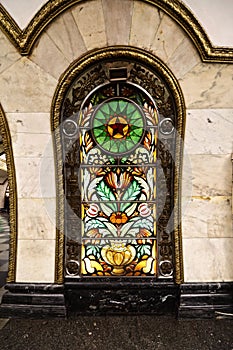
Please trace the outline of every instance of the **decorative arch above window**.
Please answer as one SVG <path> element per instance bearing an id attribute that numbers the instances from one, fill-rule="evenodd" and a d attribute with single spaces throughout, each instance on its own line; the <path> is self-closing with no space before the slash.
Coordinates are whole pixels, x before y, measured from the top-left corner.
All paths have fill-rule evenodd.
<path id="1" fill-rule="evenodd" d="M 55 148 L 57 152 L 57 189 L 58 207 L 57 216 L 58 226 L 57 243 L 57 280 L 61 279 L 62 265 L 64 261 L 64 277 L 69 279 L 106 276 L 119 277 L 150 277 L 154 280 L 174 280 L 179 284 L 182 280 L 182 260 L 179 199 L 179 177 L 181 165 L 181 148 L 184 119 L 184 104 L 179 86 L 169 70 L 157 58 L 138 49 L 109 48 L 104 51 L 93 53 L 73 65 L 62 78 L 54 98 L 52 113 L 52 127 L 55 132 Z M 65 247 L 65 259 L 60 259 Z"/>

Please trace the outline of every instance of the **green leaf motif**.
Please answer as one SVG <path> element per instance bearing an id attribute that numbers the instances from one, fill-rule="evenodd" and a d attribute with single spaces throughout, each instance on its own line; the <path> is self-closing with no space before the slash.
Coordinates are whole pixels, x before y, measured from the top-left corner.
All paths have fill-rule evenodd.
<path id="1" fill-rule="evenodd" d="M 105 184 L 103 180 L 98 184 L 98 185 L 96 189 L 98 194 L 99 194 L 101 200 L 102 200 L 113 201 L 111 200 L 115 201 L 116 199 L 110 188 Z"/>
<path id="2" fill-rule="evenodd" d="M 146 255 L 150 256 L 151 254 L 151 246 L 149 245 L 139 245 L 135 248 L 137 248 L 137 257 L 139 258 L 143 256 L 144 255 Z"/>
<path id="3" fill-rule="evenodd" d="M 104 181 L 102 180 L 98 185 L 96 188 L 96 190 L 99 196 L 99 199 L 105 201 L 116 201 L 116 199 L 113 193 L 110 188 L 106 185 Z M 117 210 L 117 206 L 116 203 L 108 203 L 104 204 L 106 205 L 112 209 L 112 211 L 116 211 Z"/>
<path id="4" fill-rule="evenodd" d="M 91 219 L 93 220 L 89 220 L 86 224 L 85 227 L 88 232 L 89 229 L 98 228 L 105 228 L 105 226 L 103 222 L 97 219 Z"/>
<path id="5" fill-rule="evenodd" d="M 147 229 L 151 231 L 153 231 L 153 222 L 148 219 L 140 219 L 134 223 L 133 227 L 143 228 Z"/>
<path id="6" fill-rule="evenodd" d="M 134 179 L 128 188 L 125 192 L 122 198 L 122 200 L 128 201 L 132 201 L 136 199 L 141 192 L 141 188 L 137 181 L 135 180 Z M 131 203 L 122 203 L 121 206 L 121 210 L 122 212 L 126 210 L 125 209 L 131 205 Z"/>
<path id="7" fill-rule="evenodd" d="M 86 254 L 87 256 L 92 255 L 96 257 L 98 260 L 100 257 L 100 248 L 102 247 L 98 246 L 87 246 L 86 249 Z"/>

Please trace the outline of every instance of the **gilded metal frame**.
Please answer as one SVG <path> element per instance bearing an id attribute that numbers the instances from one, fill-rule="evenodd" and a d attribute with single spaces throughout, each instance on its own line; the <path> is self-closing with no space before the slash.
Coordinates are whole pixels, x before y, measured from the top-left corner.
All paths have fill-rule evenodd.
<path id="1" fill-rule="evenodd" d="M 63 194 L 63 182 L 62 161 L 61 140 L 59 127 L 62 104 L 65 96 L 73 80 L 91 65 L 101 60 L 120 58 L 140 62 L 155 70 L 161 76 L 167 84 L 171 92 L 175 102 L 177 114 L 177 131 L 180 137 L 176 143 L 174 185 L 174 200 L 175 204 L 174 217 L 174 226 L 175 224 L 174 237 L 175 273 L 175 281 L 178 285 L 183 282 L 183 263 L 182 250 L 181 215 L 181 181 L 182 159 L 182 152 L 185 124 L 185 106 L 182 92 L 178 82 L 170 70 L 160 59 L 149 53 L 145 52 L 141 49 L 125 46 L 119 47 L 108 47 L 104 49 L 99 49 L 93 52 L 88 53 L 78 60 L 73 63 L 62 76 L 59 82 L 52 102 L 51 113 L 51 127 L 54 137 L 56 163 L 57 205 L 57 229 L 56 262 L 56 283 L 63 283 L 63 277 L 64 241 L 64 210 L 63 205 L 64 201 Z"/>
<path id="2" fill-rule="evenodd" d="M 38 38 L 46 27 L 59 15 L 76 4 L 84 2 L 86 0 L 50 0 L 43 6 L 33 18 L 25 29 L 21 30 L 20 28 L 4 7 L 0 3 L 0 28 L 4 31 L 21 55 L 29 55 L 33 49 L 35 43 Z M 140 0 L 140 1 L 154 5 L 166 13 L 178 23 L 186 32 L 192 40 L 198 51 L 203 62 L 233 63 L 233 48 L 213 46 L 205 31 L 194 15 L 186 5 L 179 0 Z"/>
<path id="3" fill-rule="evenodd" d="M 6 155 L 7 173 L 8 177 L 9 191 L 9 195 L 10 201 L 9 199 L 10 209 L 9 217 L 10 229 L 9 258 L 8 273 L 7 282 L 14 282 L 16 275 L 16 264 L 17 242 L 17 191 L 15 169 L 14 160 L 12 148 L 11 137 L 6 117 L 1 105 L 0 103 L 0 133 L 2 138 L 4 150 Z"/>

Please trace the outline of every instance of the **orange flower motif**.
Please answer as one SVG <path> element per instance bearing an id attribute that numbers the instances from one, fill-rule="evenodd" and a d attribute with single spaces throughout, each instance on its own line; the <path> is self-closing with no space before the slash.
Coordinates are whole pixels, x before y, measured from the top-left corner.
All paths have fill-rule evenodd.
<path id="1" fill-rule="evenodd" d="M 128 218 L 126 214 L 121 212 L 114 212 L 116 213 L 112 213 L 110 217 L 110 221 L 115 224 L 123 224 L 127 222 L 128 220 Z"/>

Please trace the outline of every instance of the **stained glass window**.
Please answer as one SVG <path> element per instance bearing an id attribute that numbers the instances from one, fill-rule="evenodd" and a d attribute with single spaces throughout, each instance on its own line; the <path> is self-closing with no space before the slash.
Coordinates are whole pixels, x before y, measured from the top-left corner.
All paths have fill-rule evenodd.
<path id="1" fill-rule="evenodd" d="M 138 276 L 156 279 L 172 279 L 174 270 L 173 259 L 173 213 L 174 205 L 173 194 L 174 168 L 176 111 L 172 96 L 165 82 L 153 71 L 135 62 L 123 61 L 113 62 L 110 58 L 108 62 L 95 63 L 76 76 L 66 91 L 61 110 L 61 126 L 60 130 L 62 149 L 64 208 L 60 207 L 62 218 L 64 212 L 64 225 L 66 257 L 65 262 L 65 278 L 76 278 L 80 281 L 95 277 L 102 281 L 101 276 L 122 278 Z"/>
<path id="2" fill-rule="evenodd" d="M 80 139 L 82 223 L 82 262 L 81 271 L 82 275 L 97 276 L 143 276 L 156 274 L 156 172 L 157 115 L 157 111 L 153 102 L 144 91 L 128 83 L 112 83 L 99 89 L 84 102 L 80 116 Z"/>

